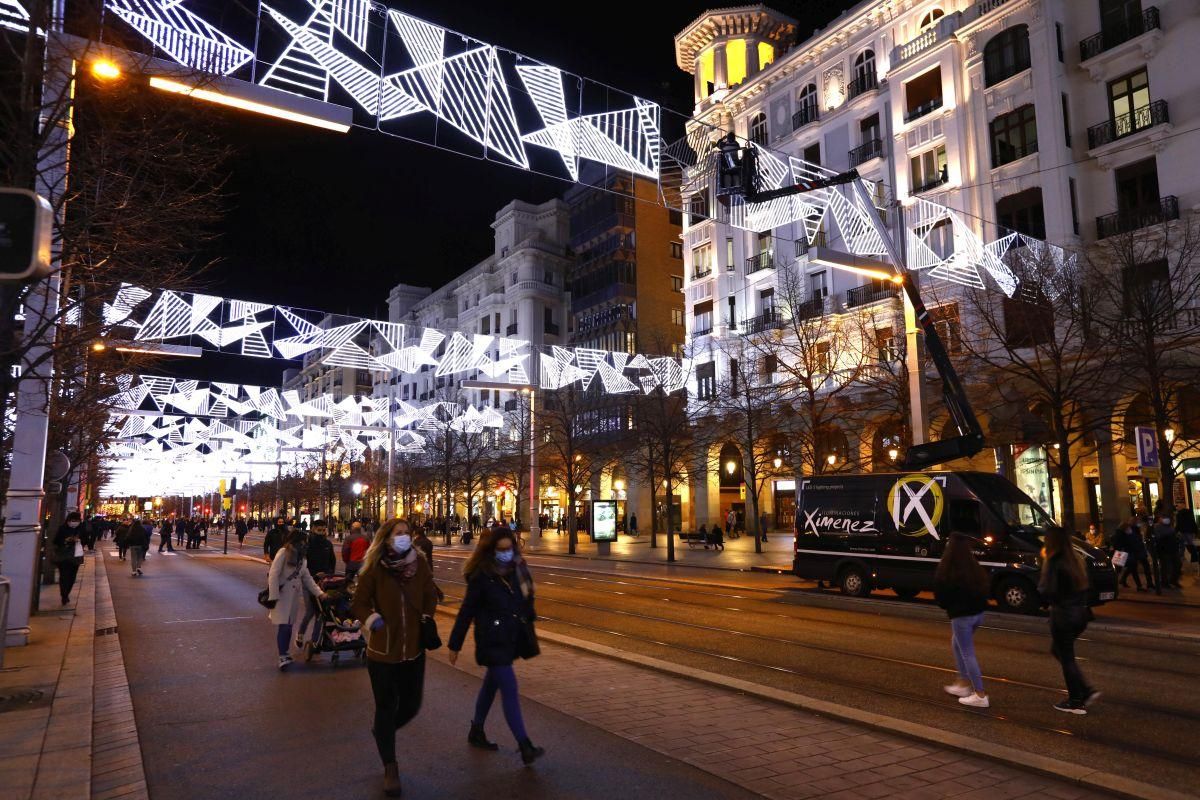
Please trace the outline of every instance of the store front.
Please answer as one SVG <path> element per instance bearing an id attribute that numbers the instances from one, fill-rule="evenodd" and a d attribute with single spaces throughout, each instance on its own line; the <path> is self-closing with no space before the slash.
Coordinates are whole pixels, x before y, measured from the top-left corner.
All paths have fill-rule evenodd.
<path id="1" fill-rule="evenodd" d="M 796 510 L 795 495 L 795 479 L 774 480 L 774 516 L 773 527 L 777 530 L 792 530 L 794 526 Z"/>

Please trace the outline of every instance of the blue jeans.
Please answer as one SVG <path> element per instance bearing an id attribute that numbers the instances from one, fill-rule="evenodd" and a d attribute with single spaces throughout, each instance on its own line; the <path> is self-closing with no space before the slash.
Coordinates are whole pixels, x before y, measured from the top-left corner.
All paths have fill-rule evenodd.
<path id="1" fill-rule="evenodd" d="M 518 743 L 525 741 L 527 737 L 521 711 L 516 676 L 512 665 L 488 667 L 477 699 L 473 723 L 482 726 L 486 720 L 497 690 L 501 693 L 503 713 L 507 723 Z"/>
<path id="2" fill-rule="evenodd" d="M 951 618 L 952 634 L 952 648 L 955 658 L 957 671 L 960 677 L 971 685 L 976 693 L 982 694 L 984 690 L 981 672 L 976 658 L 973 640 L 974 631 L 981 624 L 984 614 L 980 614 Z"/>
<path id="3" fill-rule="evenodd" d="M 290 623 L 288 624 L 282 624 L 277 626 L 277 645 L 279 656 L 286 656 L 290 654 L 291 639 L 293 627 Z"/>

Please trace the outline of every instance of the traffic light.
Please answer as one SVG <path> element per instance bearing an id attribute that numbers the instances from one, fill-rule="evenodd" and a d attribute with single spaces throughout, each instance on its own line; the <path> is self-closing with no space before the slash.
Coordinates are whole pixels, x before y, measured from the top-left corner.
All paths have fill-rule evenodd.
<path id="1" fill-rule="evenodd" d="M 51 267 L 51 239 L 53 223 L 52 209 L 45 199 L 31 191 L 13 188 L 0 188 L 0 283 L 25 283 L 35 281 L 48 275 Z"/>

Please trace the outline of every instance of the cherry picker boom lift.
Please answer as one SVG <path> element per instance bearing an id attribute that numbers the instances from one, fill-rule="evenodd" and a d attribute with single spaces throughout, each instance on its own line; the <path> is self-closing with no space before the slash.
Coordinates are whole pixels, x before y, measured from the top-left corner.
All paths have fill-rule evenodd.
<path id="1" fill-rule="evenodd" d="M 857 195 L 870 223 L 882 242 L 895 273 L 892 280 L 903 287 L 924 337 L 926 351 L 940 378 L 943 401 L 958 431 L 958 435 L 934 441 L 910 445 L 901 464 L 906 469 L 922 469 L 954 459 L 974 455 L 982 449 L 985 437 L 943 342 L 916 286 L 860 175 L 854 169 L 834 175 L 800 181 L 792 185 L 774 189 L 761 189 L 757 165 L 757 154 L 753 146 L 741 147 L 732 133 L 717 142 L 718 176 L 718 198 L 739 196 L 749 203 L 760 203 L 847 184 Z"/>

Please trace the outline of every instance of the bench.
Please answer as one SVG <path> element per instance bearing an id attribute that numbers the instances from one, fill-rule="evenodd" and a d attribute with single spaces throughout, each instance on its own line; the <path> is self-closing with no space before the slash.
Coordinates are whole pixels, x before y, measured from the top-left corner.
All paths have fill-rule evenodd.
<path id="1" fill-rule="evenodd" d="M 702 534 L 697 531 L 682 531 L 678 534 L 681 542 L 686 542 L 690 548 L 700 545 L 707 549 L 712 545 L 711 534 Z"/>

